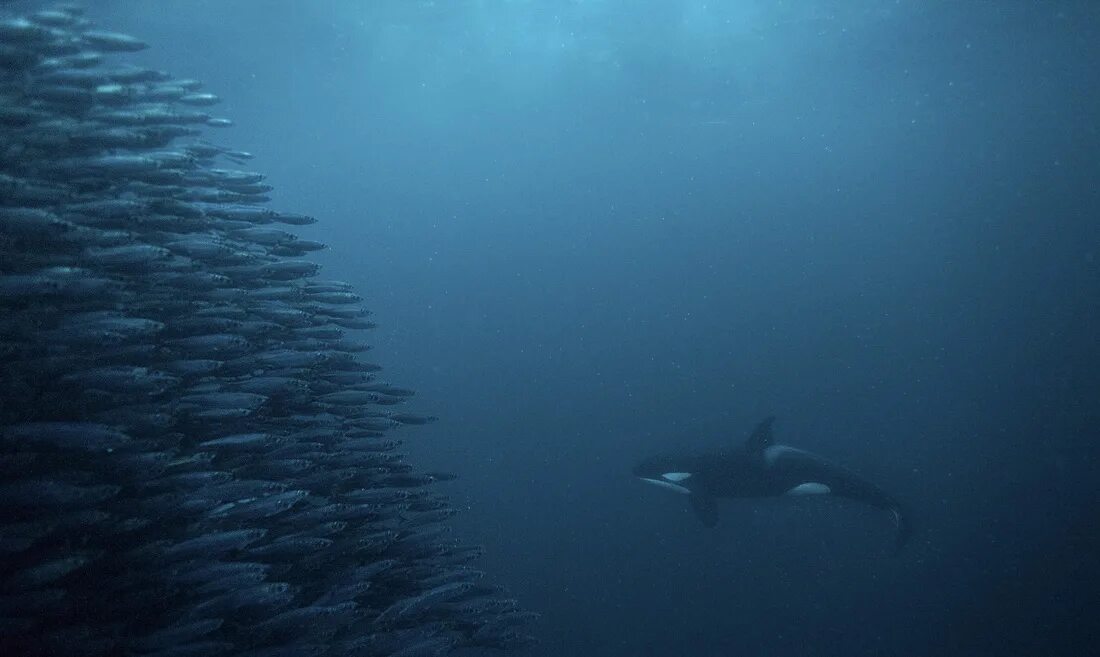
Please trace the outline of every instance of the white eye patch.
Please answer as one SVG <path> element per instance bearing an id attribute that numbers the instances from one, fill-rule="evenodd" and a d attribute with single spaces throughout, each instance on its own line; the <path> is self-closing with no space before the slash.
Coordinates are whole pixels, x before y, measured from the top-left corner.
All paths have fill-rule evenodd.
<path id="1" fill-rule="evenodd" d="M 679 482 L 689 478 L 692 476 L 692 473 L 682 472 L 670 472 L 662 474 L 663 478 L 669 481 L 675 482 Z"/>

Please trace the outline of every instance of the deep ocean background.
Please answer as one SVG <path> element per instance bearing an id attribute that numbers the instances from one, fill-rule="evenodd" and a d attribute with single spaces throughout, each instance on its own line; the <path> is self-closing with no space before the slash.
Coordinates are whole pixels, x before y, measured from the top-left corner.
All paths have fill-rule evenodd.
<path id="1" fill-rule="evenodd" d="M 88 12 L 104 28 L 133 33 L 154 45 L 134 60 L 200 79 L 226 100 L 217 110 L 239 123 L 216 140 L 257 153 L 255 168 L 269 174 L 278 208 L 320 217 L 303 235 L 327 242 L 324 276 L 352 281 L 376 312 L 375 356 L 393 382 L 417 388 L 416 409 L 438 414 L 442 421 L 407 435 L 412 463 L 462 475 L 447 490 L 463 509 L 454 530 L 487 546 L 482 567 L 542 617 L 532 655 L 1096 655 L 1100 612 L 1100 441 L 1100 7 L 1092 2 L 566 0 L 316 0 L 95 0 Z M 821 453 L 859 471 L 905 500 L 914 512 L 915 538 L 901 557 L 886 556 L 890 522 L 878 512 L 824 501 L 725 503 L 716 529 L 703 529 L 681 499 L 631 480 L 630 466 L 653 451 L 714 447 L 741 441 L 760 417 L 775 413 L 779 441 Z"/>

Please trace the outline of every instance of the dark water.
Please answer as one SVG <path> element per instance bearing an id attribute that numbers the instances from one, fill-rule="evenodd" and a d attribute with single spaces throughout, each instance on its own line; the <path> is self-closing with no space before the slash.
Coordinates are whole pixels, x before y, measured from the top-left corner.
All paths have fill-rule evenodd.
<path id="1" fill-rule="evenodd" d="M 460 472 L 449 492 L 465 509 L 456 528 L 489 550 L 482 565 L 542 617 L 535 655 L 1085 655 L 1097 652 L 1100 381 L 1100 196 L 1099 10 L 1091 2 L 702 2 L 687 0 L 520 2 L 113 0 L 92 3 L 91 18 L 155 44 L 136 60 L 204 80 L 239 126 L 222 139 L 257 154 L 255 168 L 269 173 L 280 209 L 315 213 L 323 222 L 302 232 L 333 247 L 322 255 L 326 276 L 352 281 L 377 312 L 376 359 L 442 420 L 420 432 L 408 451 L 420 466 Z M 727 502 L 713 531 L 700 526 L 680 499 L 633 481 L 629 469 L 640 457 L 665 448 L 718 446 L 742 440 L 757 419 L 775 413 L 779 440 L 842 461 L 905 500 L 914 512 L 915 537 L 899 558 L 885 556 L 889 521 L 871 510 L 831 503 Z"/>

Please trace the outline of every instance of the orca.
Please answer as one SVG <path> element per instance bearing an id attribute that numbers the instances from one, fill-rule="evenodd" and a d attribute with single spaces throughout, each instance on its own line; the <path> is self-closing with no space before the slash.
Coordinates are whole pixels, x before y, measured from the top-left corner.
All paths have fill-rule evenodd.
<path id="1" fill-rule="evenodd" d="M 634 468 L 633 474 L 644 481 L 686 496 L 694 513 L 706 527 L 713 527 L 718 523 L 717 499 L 784 497 L 820 495 L 854 500 L 888 512 L 895 528 L 894 553 L 899 552 L 909 538 L 910 527 L 907 515 L 898 501 L 879 487 L 848 470 L 807 451 L 775 443 L 772 430 L 775 417 L 768 417 L 758 425 L 744 444 L 727 450 L 700 455 L 658 455 L 646 459 Z"/>

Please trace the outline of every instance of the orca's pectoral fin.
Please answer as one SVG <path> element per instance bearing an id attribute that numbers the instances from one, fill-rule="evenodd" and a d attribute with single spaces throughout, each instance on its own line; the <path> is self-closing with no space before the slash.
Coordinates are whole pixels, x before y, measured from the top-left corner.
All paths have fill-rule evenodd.
<path id="1" fill-rule="evenodd" d="M 718 516 L 716 500 L 713 496 L 702 493 L 693 492 L 689 495 L 689 499 L 692 509 L 704 526 L 708 527 L 714 527 L 718 521 Z"/>

